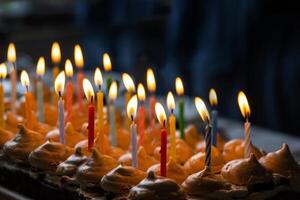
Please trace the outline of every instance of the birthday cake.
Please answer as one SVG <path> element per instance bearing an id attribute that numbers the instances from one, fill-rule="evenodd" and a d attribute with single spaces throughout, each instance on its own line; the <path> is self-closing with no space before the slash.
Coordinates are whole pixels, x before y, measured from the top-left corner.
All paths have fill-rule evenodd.
<path id="1" fill-rule="evenodd" d="M 0 98 L 0 114 L 2 118 L 0 126 L 0 183 L 33 199 L 125 199 L 133 200 L 238 199 L 300 199 L 300 167 L 290 151 L 288 144 L 284 144 L 278 151 L 266 153 L 251 142 L 250 109 L 244 92 L 239 94 L 239 105 L 245 121 L 245 138 L 239 139 L 225 140 L 216 124 L 216 92 L 212 90 L 209 96 L 213 109 L 209 113 L 203 100 L 198 97 L 195 98 L 195 105 L 201 119 L 199 123 L 205 129 L 198 129 L 196 125 L 184 120 L 184 104 L 180 101 L 178 122 L 174 113 L 175 107 L 175 98 L 170 91 L 167 97 L 167 105 L 170 115 L 166 114 L 163 105 L 157 102 L 154 94 L 156 87 L 154 73 L 150 68 L 147 72 L 147 87 L 151 95 L 147 98 L 144 86 L 140 83 L 135 95 L 135 85 L 129 74 L 123 74 L 122 78 L 125 88 L 124 105 L 117 105 L 118 92 L 118 83 L 106 74 L 107 89 L 106 96 L 102 90 L 103 79 L 99 68 L 95 70 L 94 82 L 98 89 L 96 95 L 90 81 L 84 77 L 83 72 L 79 70 L 77 78 L 76 101 L 74 90 L 75 84 L 71 80 L 73 74 L 72 63 L 68 61 L 65 69 L 68 78 L 66 82 L 65 73 L 54 68 L 54 79 L 55 93 L 44 93 L 52 89 L 46 86 L 37 88 L 36 100 L 31 92 L 29 75 L 24 70 L 21 75 L 22 84 L 26 90 L 24 99 L 11 99 L 9 104 L 4 104 L 4 100 Z M 176 78 L 176 91 L 178 96 L 182 96 L 184 91 L 181 79 Z M 103 64 L 106 72 L 111 69 L 109 56 L 105 53 Z M 82 59 L 81 48 L 76 46 L 77 59 Z M 0 77 L 5 78 L 4 69 L 6 64 L 1 64 Z M 38 81 L 41 85 L 43 73 L 38 73 Z M 77 61 L 76 67 L 83 68 L 82 63 Z M 145 105 L 145 99 L 149 99 L 149 106 Z M 66 91 L 63 88 L 67 81 Z M 85 95 L 88 103 L 83 100 Z M 60 62 L 55 60 L 56 65 Z"/>

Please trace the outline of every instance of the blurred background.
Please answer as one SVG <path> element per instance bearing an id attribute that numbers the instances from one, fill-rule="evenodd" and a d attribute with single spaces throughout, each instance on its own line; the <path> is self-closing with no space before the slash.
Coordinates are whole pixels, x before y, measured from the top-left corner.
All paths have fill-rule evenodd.
<path id="1" fill-rule="evenodd" d="M 150 66 L 154 68 L 159 86 L 157 93 L 163 95 L 170 90 L 174 90 L 174 81 L 176 76 L 181 76 L 184 81 L 186 94 L 190 96 L 201 96 L 207 100 L 209 88 L 214 87 L 219 97 L 219 109 L 222 116 L 229 118 L 241 120 L 236 98 L 239 90 L 244 90 L 248 97 L 252 112 L 251 120 L 254 124 L 300 136 L 298 129 L 300 105 L 299 100 L 300 72 L 300 32 L 299 7 L 296 1 L 263 1 L 259 0 L 247 1 L 202 0 L 194 1 L 171 0 L 17 0 L 0 0 L 0 56 L 1 62 L 6 61 L 6 52 L 8 43 L 12 41 L 16 44 L 19 68 L 34 68 L 39 56 L 45 56 L 50 68 L 50 49 L 53 41 L 57 41 L 61 44 L 63 63 L 66 58 L 73 58 L 73 49 L 75 44 L 80 44 L 83 49 L 86 71 L 102 64 L 102 54 L 107 51 L 111 57 L 114 71 L 121 72 L 127 72 L 133 75 L 136 82 L 145 82 L 146 69 Z"/>

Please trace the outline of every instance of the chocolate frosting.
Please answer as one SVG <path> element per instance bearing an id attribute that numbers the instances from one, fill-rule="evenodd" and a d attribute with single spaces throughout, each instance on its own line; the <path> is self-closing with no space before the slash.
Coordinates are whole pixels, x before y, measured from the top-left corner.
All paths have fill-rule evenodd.
<path id="1" fill-rule="evenodd" d="M 191 196 L 202 197 L 207 196 L 216 191 L 221 190 L 229 190 L 231 189 L 231 185 L 224 180 L 222 176 L 213 174 L 207 167 L 204 170 L 197 173 L 191 175 L 184 181 L 182 185 L 187 194 Z"/>
<path id="2" fill-rule="evenodd" d="M 15 133 L 19 130 L 18 125 L 18 124 L 22 123 L 23 119 L 22 117 L 17 115 L 10 111 L 9 111 L 6 113 L 5 128 L 6 129 L 14 133 Z"/>
<path id="3" fill-rule="evenodd" d="M 63 162 L 58 165 L 56 172 L 58 175 L 62 175 L 71 176 L 75 175 L 76 172 L 78 167 L 83 164 L 83 163 L 87 161 L 87 157 L 81 152 L 81 148 L 79 146 L 77 149 L 76 147 L 75 153 L 70 156 Z"/>
<path id="4" fill-rule="evenodd" d="M 13 161 L 20 163 L 28 163 L 28 157 L 30 153 L 44 142 L 44 137 L 39 133 L 28 129 L 23 126 L 25 125 L 19 124 L 18 126 L 19 130 L 20 131 L 16 134 L 14 139 L 9 141 L 4 144 L 3 151 L 4 155 Z"/>
<path id="5" fill-rule="evenodd" d="M 254 181 L 257 182 L 266 182 L 270 180 L 271 176 L 263 166 L 259 163 L 253 153 L 249 158 L 240 159 L 231 161 L 223 166 L 221 173 L 224 178 L 229 182 L 236 185 L 248 185 L 253 183 L 250 183 Z"/>
<path id="6" fill-rule="evenodd" d="M 13 138 L 14 138 L 15 134 L 10 131 L 5 129 L 1 127 L 0 128 L 0 149 L 1 151 L 5 143 Z"/>
<path id="7" fill-rule="evenodd" d="M 51 172 L 55 172 L 58 165 L 65 160 L 73 153 L 73 148 L 71 148 L 61 143 L 55 142 L 50 142 L 48 141 L 43 144 L 30 153 L 29 157 L 29 161 L 30 165 L 39 169 L 40 169 Z"/>
<path id="8" fill-rule="evenodd" d="M 151 166 L 158 163 L 158 161 L 154 158 L 153 157 L 148 155 L 145 150 L 143 146 L 140 146 L 137 153 L 138 161 L 138 163 L 137 168 L 143 171 L 145 171 Z M 123 164 L 129 166 L 130 166 L 132 161 L 132 157 L 131 153 L 126 153 L 119 158 L 118 163 Z"/>
<path id="9" fill-rule="evenodd" d="M 260 159 L 259 161 L 265 168 L 274 173 L 276 173 L 280 174 L 284 176 L 289 176 L 295 174 L 299 174 L 300 172 L 299 164 L 297 163 L 291 153 L 289 148 L 287 144 L 283 144 L 281 148 L 281 149 L 278 150 L 274 152 L 269 153 Z"/>
<path id="10" fill-rule="evenodd" d="M 91 157 L 89 157 L 87 161 L 78 168 L 76 175 L 76 179 L 80 184 L 81 188 L 85 189 L 86 188 L 98 186 L 100 182 L 102 177 L 111 170 L 117 166 L 117 161 L 113 158 L 109 156 L 98 153 L 100 152 L 96 149 L 93 149 L 92 152 Z"/>
<path id="11" fill-rule="evenodd" d="M 115 168 L 108 173 L 104 176 L 103 177 L 101 181 L 101 186 L 104 190 L 117 194 L 127 194 L 131 188 L 138 184 L 138 183 L 146 177 L 146 173 L 140 170 L 130 166 L 125 166 L 119 165 L 119 166 Z"/>
<path id="12" fill-rule="evenodd" d="M 69 147 L 74 147 L 77 143 L 87 138 L 82 134 L 79 132 L 78 132 L 75 130 L 70 122 L 67 122 L 65 126 L 65 135 L 66 145 L 71 146 Z M 47 133 L 46 139 L 50 139 L 48 140 L 59 142 L 59 130 L 57 129 L 55 129 Z"/>
<path id="13" fill-rule="evenodd" d="M 179 184 L 180 184 L 186 179 L 187 175 L 185 171 L 182 166 L 177 163 L 171 158 L 168 162 L 167 165 L 167 174 L 166 174 L 168 178 L 170 178 L 174 180 Z M 160 173 L 160 164 L 156 164 L 152 166 L 148 169 L 148 172 L 152 171 L 157 175 L 161 174 Z"/>
<path id="14" fill-rule="evenodd" d="M 168 178 L 157 176 L 155 176 L 154 172 L 150 171 L 145 179 L 143 180 L 136 186 L 131 189 L 129 194 L 128 199 L 133 200 L 170 200 L 174 199 L 178 200 L 182 200 L 186 199 L 186 196 L 184 190 L 173 180 Z"/>

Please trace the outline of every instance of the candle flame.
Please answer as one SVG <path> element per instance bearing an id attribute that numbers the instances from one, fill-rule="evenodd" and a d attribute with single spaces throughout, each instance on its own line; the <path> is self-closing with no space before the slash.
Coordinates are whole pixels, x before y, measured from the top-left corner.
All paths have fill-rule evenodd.
<path id="1" fill-rule="evenodd" d="M 150 68 L 148 69 L 147 70 L 147 87 L 150 92 L 155 92 L 156 88 L 156 83 L 154 73 L 152 69 Z"/>
<path id="2" fill-rule="evenodd" d="M 94 97 L 94 92 L 93 87 L 90 81 L 86 78 L 85 77 L 82 83 L 84 92 L 87 99 L 91 104 Z"/>
<path id="3" fill-rule="evenodd" d="M 208 123 L 208 122 L 210 118 L 208 111 L 204 102 L 200 97 L 195 97 L 195 105 L 198 112 L 202 120 Z"/>
<path id="4" fill-rule="evenodd" d="M 169 91 L 167 95 L 167 106 L 170 112 L 174 112 L 173 111 L 175 108 L 175 102 L 174 97 L 172 93 L 172 92 Z"/>
<path id="5" fill-rule="evenodd" d="M 145 101 L 146 97 L 146 93 L 144 87 L 140 82 L 138 85 L 137 91 L 138 99 L 141 101 Z"/>
<path id="6" fill-rule="evenodd" d="M 29 87 L 30 85 L 30 80 L 28 74 L 25 70 L 22 70 L 20 80 L 21 78 L 21 84 L 26 87 Z"/>
<path id="7" fill-rule="evenodd" d="M 94 81 L 95 85 L 100 86 L 102 86 L 103 82 L 102 74 L 98 66 L 95 70 L 94 77 Z"/>
<path id="8" fill-rule="evenodd" d="M 111 60 L 110 61 L 110 56 L 106 53 L 104 53 L 103 56 L 103 65 L 104 69 L 106 72 L 111 71 L 112 67 Z"/>
<path id="9" fill-rule="evenodd" d="M 241 112 L 243 117 L 246 118 L 250 117 L 251 112 L 250 107 L 248 103 L 248 101 L 246 95 L 245 96 L 244 92 L 240 91 L 238 94 L 238 102 L 240 109 Z"/>
<path id="10" fill-rule="evenodd" d="M 16 51 L 14 43 L 9 43 L 7 54 L 7 60 L 12 63 L 15 62 L 16 62 Z"/>
<path id="11" fill-rule="evenodd" d="M 54 64 L 59 64 L 61 60 L 61 53 L 60 46 L 58 42 L 54 42 L 52 45 L 51 52 L 51 59 Z"/>
<path id="12" fill-rule="evenodd" d="M 36 71 L 37 75 L 42 76 L 44 75 L 45 71 L 45 61 L 44 57 L 40 57 L 37 63 L 37 66 Z"/>
<path id="13" fill-rule="evenodd" d="M 84 60 L 82 52 L 80 45 L 76 44 L 78 45 L 75 45 L 74 49 L 74 53 L 75 65 L 79 68 L 83 68 L 84 64 Z"/>
<path id="14" fill-rule="evenodd" d="M 128 101 L 127 108 L 127 113 L 128 117 L 132 120 L 135 118 L 138 104 L 137 97 L 137 95 L 133 95 L 135 96 L 132 96 L 130 100 Z"/>
<path id="15" fill-rule="evenodd" d="M 211 88 L 209 92 L 209 99 L 211 106 L 217 106 L 218 102 L 216 91 L 212 88 Z"/>
<path id="16" fill-rule="evenodd" d="M 135 90 L 135 85 L 133 80 L 129 74 L 125 73 L 123 73 L 122 76 L 123 83 L 128 92 L 134 92 Z"/>
<path id="17" fill-rule="evenodd" d="M 184 88 L 183 83 L 180 77 L 177 77 L 175 80 L 175 87 L 177 95 L 182 96 L 184 93 Z"/>
<path id="18" fill-rule="evenodd" d="M 58 75 L 55 80 L 55 90 L 56 94 L 60 96 L 63 93 L 65 84 L 65 72 L 63 71 L 61 71 Z"/>
<path id="19" fill-rule="evenodd" d="M 67 77 L 71 78 L 73 75 L 73 67 L 71 62 L 68 58 L 65 62 L 65 72 Z"/>
<path id="20" fill-rule="evenodd" d="M 117 97 L 118 89 L 116 81 L 113 81 L 109 89 L 109 99 L 110 101 L 114 101 Z"/>
<path id="21" fill-rule="evenodd" d="M 7 67 L 5 63 L 1 63 L 0 66 L 0 77 L 1 79 L 5 79 L 7 75 Z"/>
<path id="22" fill-rule="evenodd" d="M 166 118 L 166 114 L 164 109 L 162 105 L 162 104 L 157 102 L 155 105 L 155 110 L 157 118 L 159 122 L 162 126 L 165 126 Z"/>

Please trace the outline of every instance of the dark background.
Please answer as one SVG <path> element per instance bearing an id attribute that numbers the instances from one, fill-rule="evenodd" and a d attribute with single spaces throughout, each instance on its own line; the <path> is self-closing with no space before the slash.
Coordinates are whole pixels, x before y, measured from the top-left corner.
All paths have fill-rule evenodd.
<path id="1" fill-rule="evenodd" d="M 300 32 L 299 7 L 296 1 L 265 1 L 259 0 L 243 1 L 207 0 L 192 1 L 186 0 L 55 0 L 0 0 L 0 55 L 1 61 L 5 61 L 8 42 L 12 41 L 16 43 L 18 59 L 18 66 L 23 67 L 34 67 L 39 56 L 45 55 L 50 68 L 50 48 L 53 41 L 57 40 L 61 44 L 63 61 L 67 58 L 73 58 L 73 47 L 77 42 L 82 46 L 86 64 L 85 69 L 94 69 L 96 65 L 101 65 L 102 53 L 107 52 L 111 55 L 114 71 L 121 72 L 125 71 L 135 76 L 136 82 L 145 82 L 145 72 L 147 67 L 152 66 L 155 70 L 159 85 L 157 93 L 164 94 L 170 89 L 174 90 L 174 78 L 180 75 L 183 79 L 187 95 L 207 97 L 209 88 L 214 87 L 219 95 L 219 108 L 221 115 L 231 118 L 241 119 L 237 104 L 236 96 L 239 90 L 244 90 L 248 96 L 252 110 L 251 122 L 272 129 L 300 135 L 298 130 L 299 112 L 300 61 L 299 56 Z"/>

